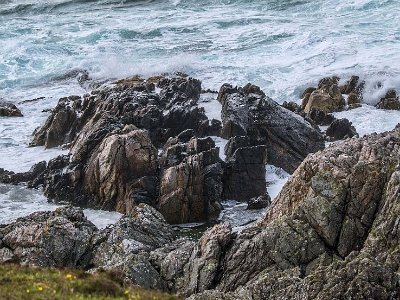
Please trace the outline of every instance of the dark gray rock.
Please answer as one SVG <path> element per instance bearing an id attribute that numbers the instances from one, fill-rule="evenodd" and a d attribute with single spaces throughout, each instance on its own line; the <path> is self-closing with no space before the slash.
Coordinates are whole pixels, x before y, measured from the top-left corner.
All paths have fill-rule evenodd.
<path id="1" fill-rule="evenodd" d="M 223 185 L 223 198 L 228 199 L 242 201 L 246 201 L 251 198 L 266 194 L 266 175 L 265 166 L 267 159 L 267 152 L 265 144 L 259 146 L 252 146 L 242 147 L 235 149 L 232 155 L 227 157 L 227 158 L 224 170 Z M 240 146 L 240 139 L 233 138 L 234 141 L 227 145 L 228 151 L 236 146 Z"/>
<path id="2" fill-rule="evenodd" d="M 221 136 L 228 139 L 234 136 L 249 136 L 252 145 L 266 145 L 268 153 L 268 163 L 281 167 L 286 171 L 293 172 L 308 154 L 324 148 L 323 137 L 321 133 L 302 118 L 294 113 L 284 108 L 269 98 L 257 87 L 250 84 L 242 88 L 235 88 L 225 83 L 221 88 L 218 98 L 223 107 L 222 114 L 222 118 L 223 126 L 221 132 Z"/>
<path id="3" fill-rule="evenodd" d="M 271 205 L 271 197 L 267 194 L 264 195 L 252 198 L 246 202 L 248 203 L 247 209 L 260 209 L 265 208 Z"/>
<path id="4" fill-rule="evenodd" d="M 356 130 L 352 124 L 349 120 L 344 118 L 345 119 L 337 119 L 330 124 L 326 131 L 326 135 L 332 140 L 334 141 L 347 138 L 358 137 L 358 134 Z"/>
<path id="5" fill-rule="evenodd" d="M 72 142 L 75 136 L 78 125 L 78 114 L 81 110 L 82 100 L 80 96 L 71 96 L 69 97 L 61 98 L 56 106 L 52 111 L 50 117 L 47 119 L 45 124 L 34 132 L 34 136 L 30 146 L 44 146 L 47 148 L 51 148 Z"/>
<path id="6" fill-rule="evenodd" d="M 0 117 L 23 117 L 23 115 L 21 112 L 13 103 L 7 102 L 0 98 Z"/>

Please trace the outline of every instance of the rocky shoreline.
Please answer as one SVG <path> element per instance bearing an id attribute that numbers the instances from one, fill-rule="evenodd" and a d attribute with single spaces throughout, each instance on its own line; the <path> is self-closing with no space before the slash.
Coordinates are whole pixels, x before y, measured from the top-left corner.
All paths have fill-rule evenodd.
<path id="1" fill-rule="evenodd" d="M 0 169 L 0 182 L 16 184 L 25 183 L 32 188 L 41 188 L 51 201 L 79 206 L 117 211 L 126 214 L 118 223 L 101 230 L 87 220 L 81 209 L 72 206 L 58 209 L 54 212 L 36 213 L 7 225 L 0 225 L 0 261 L 48 267 L 74 267 L 92 271 L 103 269 L 118 273 L 127 283 L 174 293 L 193 299 L 317 299 L 348 298 L 397 299 L 400 295 L 399 201 L 400 189 L 400 126 L 389 132 L 360 137 L 348 119 L 337 119 L 330 113 L 359 106 L 363 96 L 363 84 L 355 75 L 341 87 L 337 77 L 323 78 L 316 88 L 306 88 L 301 105 L 291 102 L 280 105 L 271 99 L 258 87 L 250 84 L 239 88 L 224 83 L 216 97 L 222 107 L 221 120 L 209 119 L 199 103 L 202 88 L 199 80 L 180 74 L 173 76 L 160 76 L 144 79 L 137 76 L 103 85 L 82 96 L 71 96 L 60 99 L 43 126 L 34 131 L 31 146 L 68 147 L 70 153 L 35 165 L 29 172 L 17 173 Z M 240 232 L 233 231 L 230 225 L 221 223 L 209 228 L 198 240 L 177 237 L 171 225 L 192 222 L 217 222 L 222 208 L 221 201 L 234 199 L 248 204 L 248 209 L 268 208 L 264 218 Z M 292 175 L 278 196 L 271 202 L 266 186 L 266 163 L 279 167 Z M 377 103 L 377 108 L 398 109 L 399 96 L 391 90 Z M 223 159 L 214 140 L 215 135 L 226 140 Z M 343 140 L 326 147 L 324 142 Z M 320 129 L 320 125 L 328 127 L 324 133 Z"/>

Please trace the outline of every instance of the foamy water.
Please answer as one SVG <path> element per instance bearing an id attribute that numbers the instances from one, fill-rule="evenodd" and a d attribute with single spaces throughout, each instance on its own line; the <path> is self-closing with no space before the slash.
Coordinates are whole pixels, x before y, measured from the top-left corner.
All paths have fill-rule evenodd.
<path id="1" fill-rule="evenodd" d="M 26 171 L 35 163 L 63 153 L 62 149 L 45 150 L 40 147 L 28 148 L 33 130 L 44 122 L 49 113 L 41 111 L 54 107 L 60 97 L 75 94 L 82 95 L 85 91 L 69 73 L 82 69 L 87 70 L 93 79 L 117 78 L 137 74 L 145 76 L 166 72 L 182 71 L 203 81 L 203 88 L 217 90 L 225 82 L 241 85 L 251 82 L 262 87 L 266 94 L 281 103 L 285 101 L 297 101 L 306 86 L 315 86 L 321 77 L 335 75 L 346 78 L 354 74 L 366 80 L 366 92 L 364 96 L 366 104 L 375 104 L 388 88 L 400 88 L 400 4 L 394 0 L 279 0 L 252 1 L 238 0 L 197 1 L 115 0 L 85 1 L 81 0 L 2 0 L 0 6 L 0 97 L 16 103 L 22 110 L 24 118 L 0 118 L 0 167 L 16 171 Z M 360 135 L 393 129 L 400 120 L 400 112 L 381 111 L 366 105 L 352 111 L 337 113 L 335 117 L 345 117 L 352 121 Z M 18 195 L 30 194 L 22 188 L 8 187 L 0 189 L 0 201 L 5 213 L 0 215 L 0 222 L 17 214 L 18 206 L 26 213 L 38 209 L 45 200 L 36 191 L 19 202 Z M 215 94 L 202 95 L 201 104 L 210 118 L 220 119 L 220 107 Z M 214 138 L 223 158 L 224 139 Z M 22 101 L 39 97 L 46 97 L 41 101 L 17 104 Z M 280 188 L 270 188 L 275 195 Z"/>

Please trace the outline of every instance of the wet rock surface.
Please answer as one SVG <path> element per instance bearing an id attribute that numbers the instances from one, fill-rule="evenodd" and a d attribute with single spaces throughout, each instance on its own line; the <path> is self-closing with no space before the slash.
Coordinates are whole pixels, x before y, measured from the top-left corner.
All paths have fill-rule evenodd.
<path id="1" fill-rule="evenodd" d="M 81 111 L 82 105 L 82 100 L 80 96 L 71 96 L 69 97 L 61 98 L 56 106 L 52 111 L 50 116 L 42 127 L 37 129 L 34 133 L 34 136 L 30 146 L 44 146 L 47 148 L 51 148 L 72 142 L 75 136 L 79 126 L 78 121 L 78 115 Z"/>
<path id="2" fill-rule="evenodd" d="M 226 154 L 227 156 L 223 179 L 223 198 L 232 200 L 245 201 L 251 198 L 266 194 L 266 178 L 265 165 L 267 161 L 267 148 L 265 145 L 251 146 L 248 138 L 244 136 L 238 136 L 230 139 L 227 145 Z"/>
<path id="3" fill-rule="evenodd" d="M 385 96 L 386 97 L 381 98 L 379 102 L 377 103 L 376 107 L 380 109 L 395 110 L 400 110 L 400 99 L 395 90 L 392 89 L 388 91 L 387 92 Z"/>
<path id="4" fill-rule="evenodd" d="M 45 266 L 61 266 L 115 270 L 127 281 L 144 287 L 170 291 L 194 299 L 329 299 L 336 297 L 358 299 L 396 299 L 399 295 L 399 255 L 400 175 L 400 127 L 392 131 L 338 142 L 321 151 L 309 155 L 294 173 L 270 207 L 265 217 L 256 224 L 236 234 L 228 224 L 219 224 L 207 230 L 197 242 L 184 238 L 176 240 L 172 229 L 158 211 L 144 203 L 136 206 L 117 223 L 103 230 L 99 230 L 85 218 L 80 209 L 64 208 L 51 212 L 36 213 L 8 225 L 0 225 L 0 260 Z M 210 140 L 191 137 L 190 131 L 168 142 L 161 163 L 169 169 L 181 164 L 181 156 L 188 157 L 214 148 Z M 239 138 L 236 145 L 242 145 Z"/>
<path id="5" fill-rule="evenodd" d="M 348 119 L 335 119 L 329 126 L 326 131 L 326 135 L 330 138 L 331 141 L 334 141 L 343 139 L 347 138 L 358 137 L 358 134 L 356 130 L 352 124 Z"/>
<path id="6" fill-rule="evenodd" d="M 12 103 L 5 101 L 1 98 L 0 99 L 0 117 L 22 117 L 23 115 L 21 111 Z"/>
<path id="7" fill-rule="evenodd" d="M 310 153 L 320 150 L 324 148 L 323 137 L 319 131 L 313 127 L 306 121 L 292 112 L 284 108 L 269 98 L 261 91 L 259 87 L 249 84 L 242 88 L 234 87 L 226 84 L 221 87 L 218 98 L 222 105 L 222 125 L 221 136 L 227 139 L 236 136 L 248 135 L 251 145 L 266 145 L 268 154 L 268 162 L 291 173 L 295 170 L 305 157 Z"/>

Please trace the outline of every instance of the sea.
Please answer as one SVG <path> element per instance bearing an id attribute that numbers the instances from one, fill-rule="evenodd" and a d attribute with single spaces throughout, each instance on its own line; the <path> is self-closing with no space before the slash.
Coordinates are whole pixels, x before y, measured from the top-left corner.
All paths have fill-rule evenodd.
<path id="1" fill-rule="evenodd" d="M 335 75 L 343 82 L 353 75 L 357 75 L 366 82 L 363 106 L 357 109 L 336 113 L 339 118 L 345 117 L 352 121 L 360 136 L 370 133 L 391 130 L 400 122 L 400 111 L 377 110 L 374 106 L 390 87 L 400 91 L 400 2 L 396 0 L 192 0 L 124 0 L 0 0 L 0 98 L 13 102 L 23 111 L 24 118 L 0 118 L 0 167 L 17 172 L 28 170 L 34 163 L 52 158 L 67 151 L 60 148 L 46 150 L 42 147 L 28 147 L 33 131 L 46 120 L 50 108 L 54 107 L 60 97 L 85 94 L 88 89 L 78 83 L 79 74 L 86 73 L 94 80 L 103 81 L 137 75 L 145 77 L 162 73 L 182 72 L 201 80 L 204 89 L 218 90 L 222 84 L 244 85 L 249 82 L 260 86 L 266 94 L 278 102 L 291 101 L 299 102 L 305 87 L 316 86 L 320 78 Z M 0 224 L 9 222 L 35 211 L 55 209 L 58 205 L 49 203 L 40 190 L 30 190 L 23 186 L 2 185 L 0 187 Z M 273 166 L 266 166 L 268 188 L 275 197 L 289 175 Z M 85 210 L 88 218 L 101 228 L 118 220 L 122 215 L 111 212 Z M 243 205 L 231 201 L 224 204 L 226 209 L 221 219 L 233 214 L 233 219 L 244 210 Z M 213 99 L 203 103 L 209 116 L 220 116 L 218 103 Z M 243 217 L 242 224 L 258 216 Z M 224 146 L 224 142 L 216 138 L 217 144 Z"/>

